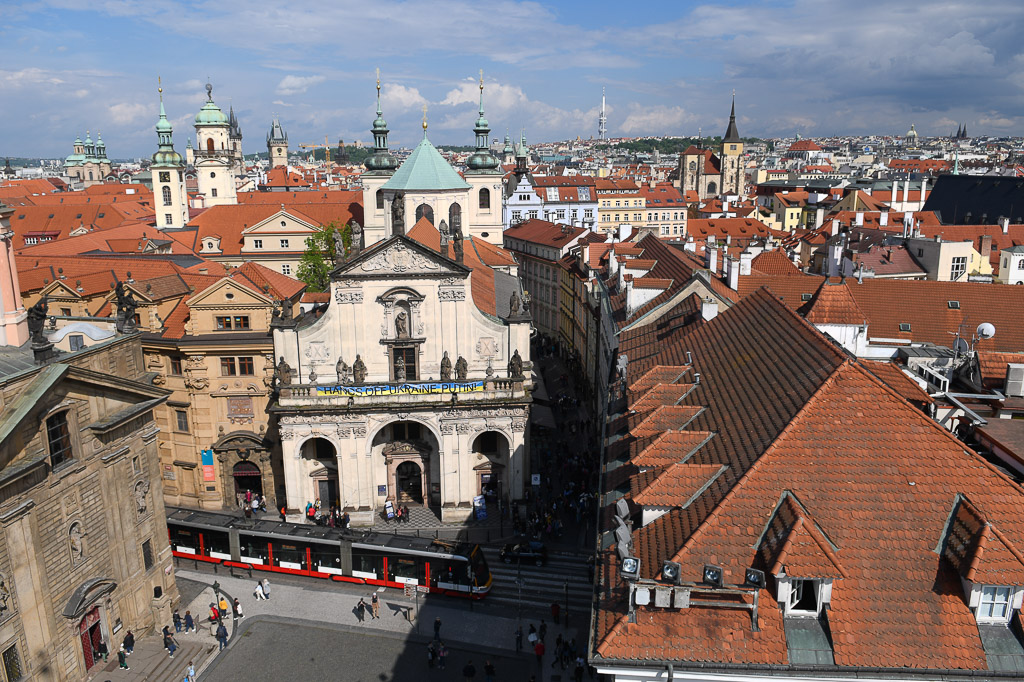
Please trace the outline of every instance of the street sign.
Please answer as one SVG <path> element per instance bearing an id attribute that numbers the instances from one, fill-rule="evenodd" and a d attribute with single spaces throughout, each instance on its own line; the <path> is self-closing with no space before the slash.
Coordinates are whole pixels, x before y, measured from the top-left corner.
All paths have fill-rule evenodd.
<path id="1" fill-rule="evenodd" d="M 417 586 L 414 583 L 408 582 L 404 584 L 404 596 L 411 597 L 415 595 L 416 589 Z"/>
<path id="2" fill-rule="evenodd" d="M 417 585 L 416 588 L 417 592 L 424 593 L 429 593 L 429 586 L 423 585 Z"/>
<path id="3" fill-rule="evenodd" d="M 531 484 L 537 486 L 541 485 L 541 475 L 539 474 L 532 474 L 531 477 Z"/>

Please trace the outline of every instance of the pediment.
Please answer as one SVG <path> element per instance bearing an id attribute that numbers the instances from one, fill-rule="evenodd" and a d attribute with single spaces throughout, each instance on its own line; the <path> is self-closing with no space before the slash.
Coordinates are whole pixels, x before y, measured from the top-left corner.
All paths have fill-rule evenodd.
<path id="1" fill-rule="evenodd" d="M 286 210 L 281 210 L 243 230 L 242 234 L 249 235 L 256 233 L 268 234 L 301 233 L 307 233 L 318 229 L 318 225 L 309 222 L 290 213 Z M 281 225 L 282 220 L 285 224 Z"/>
<path id="2" fill-rule="evenodd" d="M 272 305 L 273 301 L 271 297 L 260 294 L 225 277 L 193 296 L 187 301 L 190 309 L 205 308 L 232 308 L 240 306 L 265 305 Z M 234 294 L 231 299 L 226 298 L 228 293 Z"/>
<path id="3" fill-rule="evenodd" d="M 62 299 L 78 299 L 82 298 L 81 294 L 63 280 L 54 280 L 40 291 L 41 296 L 45 296 L 49 298 Z"/>
<path id="4" fill-rule="evenodd" d="M 355 258 L 341 265 L 333 271 L 332 278 L 350 277 L 367 278 L 390 276 L 464 277 L 471 273 L 470 269 L 427 248 L 417 242 L 402 236 L 395 236 L 372 247 Z"/>

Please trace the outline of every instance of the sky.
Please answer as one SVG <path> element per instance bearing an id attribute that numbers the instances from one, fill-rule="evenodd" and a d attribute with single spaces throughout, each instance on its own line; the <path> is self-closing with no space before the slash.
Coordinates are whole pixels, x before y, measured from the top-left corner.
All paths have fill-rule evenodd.
<path id="1" fill-rule="evenodd" d="M 525 133 L 528 143 L 596 136 L 602 88 L 607 92 L 608 136 L 724 134 L 733 89 L 740 134 L 762 137 L 905 133 L 913 122 L 921 135 L 947 135 L 966 122 L 970 134 L 1024 135 L 1024 45 L 1018 39 L 1024 24 L 1024 1 L 913 0 L 757 0 L 712 3 L 643 1 L 634 3 L 570 0 L 544 3 L 509 0 L 434 0 L 423 2 L 334 0 L 329 3 L 203 0 L 0 0 L 0 156 L 67 156 L 75 136 L 101 132 L 112 159 L 148 155 L 155 151 L 159 76 L 177 150 L 182 151 L 210 80 L 215 101 L 226 111 L 232 105 L 240 121 L 245 153 L 262 152 L 273 116 L 278 115 L 294 149 L 300 143 L 371 141 L 369 129 L 375 114 L 375 68 L 381 70 L 382 104 L 392 147 L 413 146 L 421 139 L 422 106 L 428 106 L 429 138 L 436 144 L 473 144 L 480 68 L 485 74 L 485 111 L 495 137 Z"/>

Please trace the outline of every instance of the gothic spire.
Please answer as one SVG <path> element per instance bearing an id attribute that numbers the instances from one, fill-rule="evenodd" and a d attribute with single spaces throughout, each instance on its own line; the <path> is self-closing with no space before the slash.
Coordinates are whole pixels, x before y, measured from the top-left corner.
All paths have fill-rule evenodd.
<path id="1" fill-rule="evenodd" d="M 723 139 L 723 143 L 732 143 L 741 142 L 736 125 L 735 118 L 735 91 L 733 91 L 732 104 L 728 127 L 724 138 Z"/>

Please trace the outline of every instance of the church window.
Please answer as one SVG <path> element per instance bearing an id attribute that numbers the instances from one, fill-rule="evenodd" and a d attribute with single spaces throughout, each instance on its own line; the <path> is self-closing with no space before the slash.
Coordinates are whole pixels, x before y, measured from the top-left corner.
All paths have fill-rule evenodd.
<path id="1" fill-rule="evenodd" d="M 384 209 L 385 205 L 384 200 L 384 196 L 382 190 L 378 189 L 376 193 L 376 209 L 380 210 Z"/>
<path id="2" fill-rule="evenodd" d="M 47 438 L 51 470 L 72 458 L 72 445 L 67 410 L 54 414 L 46 420 Z"/>
<path id="3" fill-rule="evenodd" d="M 281 153 L 281 148 L 277 148 L 276 150 L 276 154 L 280 155 Z"/>
<path id="4" fill-rule="evenodd" d="M 214 172 L 210 172 L 210 177 L 212 178 L 216 178 L 216 173 Z"/>
<path id="5" fill-rule="evenodd" d="M 479 193 L 479 209 L 490 209 L 490 190 L 487 188 L 482 188 Z"/>
<path id="6" fill-rule="evenodd" d="M 212 188 L 211 192 L 211 196 L 214 198 L 216 198 L 218 196 L 218 192 L 217 188 Z"/>
<path id="7" fill-rule="evenodd" d="M 161 171 L 159 174 L 159 182 L 170 182 L 170 171 Z"/>
<path id="8" fill-rule="evenodd" d="M 689 164 L 689 170 L 691 171 L 695 171 L 696 169 L 696 162 L 692 161 Z"/>
<path id="9" fill-rule="evenodd" d="M 415 347 L 392 347 L 391 372 L 392 381 L 396 381 L 396 367 L 400 357 L 405 363 L 405 373 L 407 381 L 415 381 L 418 377 L 416 369 L 416 359 L 417 355 Z"/>
<path id="10" fill-rule="evenodd" d="M 461 206 L 457 203 L 453 203 L 449 208 L 449 226 L 453 231 L 457 224 L 461 230 Z"/>
<path id="11" fill-rule="evenodd" d="M 182 182 L 184 178 L 183 177 L 183 173 L 182 171 L 178 171 L 177 173 L 179 182 Z"/>
<path id="12" fill-rule="evenodd" d="M 214 151 L 215 149 L 215 144 L 212 138 L 208 138 L 207 140 L 207 144 L 206 146 L 208 151 Z"/>
<path id="13" fill-rule="evenodd" d="M 161 191 L 162 193 L 162 197 L 163 205 L 169 205 L 172 203 L 170 187 L 164 186 Z"/>
<path id="14" fill-rule="evenodd" d="M 18 645 L 14 644 L 2 652 L 2 661 L 5 675 L 7 680 L 13 682 L 23 679 L 22 667 L 18 653 L 17 646 Z"/>
<path id="15" fill-rule="evenodd" d="M 90 170 L 88 173 L 88 178 L 90 181 L 94 179 L 94 176 L 93 171 Z"/>
<path id="16" fill-rule="evenodd" d="M 433 208 L 426 203 L 418 205 L 415 212 L 415 222 L 419 222 L 420 218 L 426 217 L 433 226 L 434 222 Z"/>
<path id="17" fill-rule="evenodd" d="M 709 182 L 707 186 L 707 190 L 708 194 L 716 194 L 717 192 L 717 184 L 713 182 Z"/>

